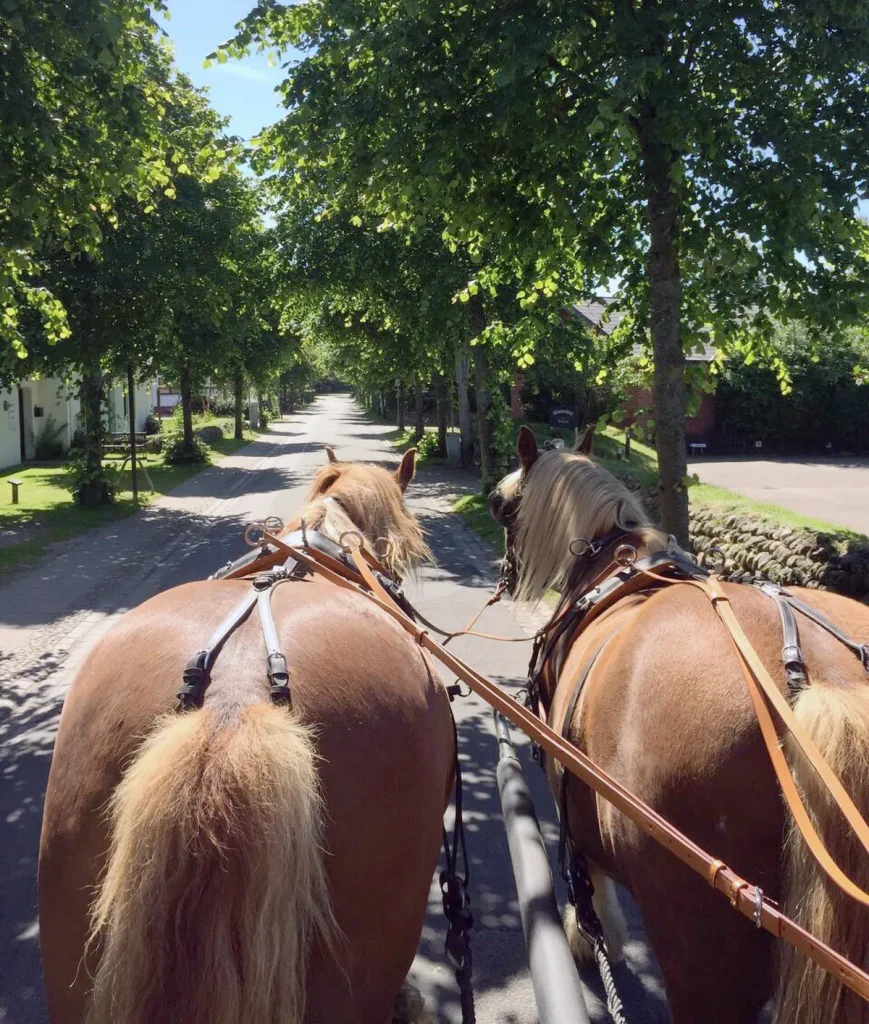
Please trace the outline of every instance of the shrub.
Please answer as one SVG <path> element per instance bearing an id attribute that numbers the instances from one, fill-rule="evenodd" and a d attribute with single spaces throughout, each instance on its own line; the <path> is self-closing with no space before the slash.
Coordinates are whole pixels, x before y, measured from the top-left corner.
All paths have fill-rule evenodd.
<path id="1" fill-rule="evenodd" d="M 164 462 L 171 465 L 192 464 L 199 464 L 207 462 L 209 458 L 208 448 L 199 438 L 194 436 L 192 443 L 185 442 L 182 435 L 174 433 L 164 438 L 163 450 Z"/>
<path id="2" fill-rule="evenodd" d="M 36 439 L 34 452 L 36 460 L 43 461 L 49 461 L 61 458 L 64 453 L 64 446 L 62 440 L 63 433 L 67 428 L 67 424 L 58 424 L 53 415 L 49 415 L 46 419 L 42 430 Z"/>
<path id="3" fill-rule="evenodd" d="M 162 430 L 161 420 L 152 413 L 149 413 L 144 424 L 144 433 L 151 436 L 160 434 Z"/>
<path id="4" fill-rule="evenodd" d="M 196 431 L 196 436 L 200 439 L 207 445 L 213 445 L 223 439 L 223 430 L 219 425 L 213 424 L 202 427 Z"/>
<path id="5" fill-rule="evenodd" d="M 77 447 L 71 454 L 67 464 L 67 478 L 66 485 L 80 505 L 89 506 L 113 502 L 120 485 L 120 473 L 118 468 L 102 465 L 95 469 L 88 469 L 85 450 Z"/>

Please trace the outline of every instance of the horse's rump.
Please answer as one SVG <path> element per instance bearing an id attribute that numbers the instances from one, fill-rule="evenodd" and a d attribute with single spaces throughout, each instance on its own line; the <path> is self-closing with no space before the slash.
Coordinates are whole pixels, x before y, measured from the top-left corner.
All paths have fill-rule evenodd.
<path id="1" fill-rule="evenodd" d="M 138 966 L 151 993 L 126 1021 L 158 1019 L 161 994 L 187 989 L 186 1019 L 290 1021 L 298 1018 L 307 988 L 307 1020 L 369 1020 L 396 996 L 415 952 L 439 848 L 440 824 L 452 774 L 453 740 L 448 699 L 417 646 L 387 617 L 363 598 L 315 581 L 279 585 L 272 599 L 276 625 L 290 667 L 293 710 L 270 706 L 260 623 L 250 618 L 232 635 L 215 663 L 203 710 L 179 716 L 172 711 L 184 664 L 236 602 L 244 584 L 229 581 L 191 584 L 160 595 L 130 613 L 91 651 L 66 699 L 46 801 L 40 871 L 42 943 L 50 1010 L 54 1019 L 80 1020 L 89 979 L 78 967 L 98 865 L 108 842 L 104 810 L 126 769 L 113 805 L 114 847 L 95 912 L 97 946 L 87 965 L 108 994 L 97 998 L 93 1020 L 116 1020 L 124 972 Z M 113 947 L 135 916 L 130 899 L 137 900 L 139 924 Z M 329 928 L 327 886 L 337 927 Z M 304 972 L 293 972 L 293 942 Z"/>

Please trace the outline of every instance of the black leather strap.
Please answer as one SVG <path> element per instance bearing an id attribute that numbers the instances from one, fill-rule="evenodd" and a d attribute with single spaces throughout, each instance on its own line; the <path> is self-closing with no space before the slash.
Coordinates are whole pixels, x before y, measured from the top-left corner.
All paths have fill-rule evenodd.
<path id="1" fill-rule="evenodd" d="M 808 684 L 807 673 L 799 640 L 798 626 L 792 610 L 781 588 L 774 583 L 763 583 L 760 587 L 761 592 L 774 601 L 780 614 L 783 636 L 782 661 L 787 675 L 788 699 L 792 705 Z"/>
<path id="2" fill-rule="evenodd" d="M 201 707 L 207 687 L 210 681 L 210 673 L 215 659 L 226 640 L 247 617 L 257 600 L 258 594 L 256 589 L 251 588 L 214 630 L 206 646 L 192 657 L 184 670 L 182 686 L 177 694 L 180 710 L 185 711 Z"/>
<path id="3" fill-rule="evenodd" d="M 860 660 L 865 670 L 869 673 L 869 643 L 857 643 L 846 634 L 841 631 L 822 614 L 787 592 L 783 590 L 783 595 L 788 604 L 796 610 L 832 635 L 852 651 Z"/>

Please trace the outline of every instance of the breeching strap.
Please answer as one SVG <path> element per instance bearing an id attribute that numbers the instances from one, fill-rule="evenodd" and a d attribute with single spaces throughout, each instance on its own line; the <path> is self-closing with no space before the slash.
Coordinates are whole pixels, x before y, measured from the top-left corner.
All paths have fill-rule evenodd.
<path id="1" fill-rule="evenodd" d="M 324 565 L 306 551 L 289 547 L 276 537 L 267 534 L 267 539 L 285 553 L 335 585 L 363 595 L 389 615 L 411 636 L 484 700 L 564 766 L 572 774 L 613 805 L 628 818 L 726 897 L 734 909 L 775 936 L 788 942 L 865 1000 L 869 1001 L 869 975 L 774 908 L 768 901 L 763 901 L 758 912 L 755 887 L 700 847 L 604 771 L 583 753 L 508 694 L 465 664 L 437 642 L 390 601 L 384 601 Z M 720 588 L 714 604 L 717 610 L 735 619 Z M 747 639 L 742 635 L 746 648 L 760 664 Z M 785 705 L 784 698 L 773 688 Z M 710 586 L 709 595 L 716 594 Z"/>

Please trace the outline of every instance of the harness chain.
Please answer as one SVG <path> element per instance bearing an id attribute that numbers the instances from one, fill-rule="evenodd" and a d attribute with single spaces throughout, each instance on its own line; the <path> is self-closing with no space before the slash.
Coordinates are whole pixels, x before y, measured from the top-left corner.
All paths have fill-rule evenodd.
<path id="1" fill-rule="evenodd" d="M 439 877 L 444 913 L 449 923 L 445 944 L 445 952 L 452 964 L 459 989 L 463 1024 L 475 1024 L 476 1019 L 472 981 L 472 955 L 470 943 L 470 932 L 474 924 L 470 906 L 469 886 L 470 870 L 466 848 L 462 809 L 462 780 L 460 760 L 458 754 L 458 737 L 456 724 L 453 718 L 456 755 L 455 760 L 455 811 L 452 844 L 445 827 L 443 831 L 443 844 L 446 866 Z M 463 873 L 459 874 L 458 863 L 460 854 L 463 864 Z"/>

